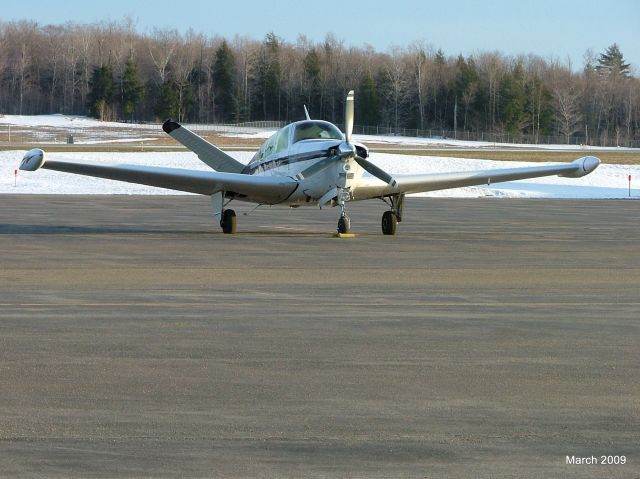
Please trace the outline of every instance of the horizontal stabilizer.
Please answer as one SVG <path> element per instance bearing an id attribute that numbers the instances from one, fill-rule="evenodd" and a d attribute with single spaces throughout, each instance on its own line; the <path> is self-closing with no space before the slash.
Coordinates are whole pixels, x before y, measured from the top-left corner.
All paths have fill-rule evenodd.
<path id="1" fill-rule="evenodd" d="M 245 166 L 215 146 L 204 139 L 178 123 L 172 120 L 167 120 L 163 125 L 163 130 L 168 134 L 190 150 L 197 154 L 198 158 L 213 169 L 220 172 L 237 173 L 241 173 Z"/>

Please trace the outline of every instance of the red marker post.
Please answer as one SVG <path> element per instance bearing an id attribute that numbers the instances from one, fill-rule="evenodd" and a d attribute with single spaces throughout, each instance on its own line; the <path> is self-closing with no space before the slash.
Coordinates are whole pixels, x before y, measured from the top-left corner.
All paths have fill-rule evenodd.
<path id="1" fill-rule="evenodd" d="M 17 187 L 17 181 L 18 169 L 14 169 L 14 187 Z"/>

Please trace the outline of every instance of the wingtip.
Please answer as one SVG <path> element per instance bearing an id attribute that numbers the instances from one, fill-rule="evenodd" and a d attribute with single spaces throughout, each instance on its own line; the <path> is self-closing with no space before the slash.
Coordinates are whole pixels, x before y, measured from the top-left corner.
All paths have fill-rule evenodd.
<path id="1" fill-rule="evenodd" d="M 583 167 L 585 171 L 590 172 L 594 170 L 601 164 L 601 160 L 597 157 L 593 156 L 588 156 L 590 157 L 586 157 L 583 163 Z"/>
<path id="2" fill-rule="evenodd" d="M 594 156 L 586 156 L 575 161 L 580 166 L 581 170 L 580 172 L 582 175 L 586 175 L 590 173 L 596 169 L 601 163 L 600 159 Z"/>
<path id="3" fill-rule="evenodd" d="M 34 148 L 25 154 L 21 163 L 19 169 L 25 171 L 36 171 L 44 165 L 45 161 L 45 153 L 42 149 Z"/>
<path id="4" fill-rule="evenodd" d="M 599 158 L 592 156 L 586 156 L 577 159 L 571 163 L 573 167 L 572 171 L 558 175 L 560 176 L 574 178 L 580 178 L 589 174 L 595 170 L 599 166 L 601 162 Z"/>
<path id="5" fill-rule="evenodd" d="M 164 131 L 168 134 L 170 134 L 175 130 L 181 127 L 181 125 L 175 121 L 171 119 L 167 119 L 163 124 L 162 127 Z"/>

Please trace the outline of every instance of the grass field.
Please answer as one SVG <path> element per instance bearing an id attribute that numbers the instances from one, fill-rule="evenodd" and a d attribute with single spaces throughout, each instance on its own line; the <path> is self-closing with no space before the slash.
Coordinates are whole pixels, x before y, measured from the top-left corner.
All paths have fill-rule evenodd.
<path id="1" fill-rule="evenodd" d="M 392 148 L 381 146 L 376 148 L 374 144 L 370 150 L 374 152 L 404 154 L 427 156 L 435 156 L 506 161 L 544 162 L 553 161 L 570 161 L 583 156 L 598 156 L 604 163 L 613 164 L 622 164 L 635 165 L 640 164 L 640 151 L 626 150 L 591 150 L 587 149 L 565 150 L 558 150 L 538 149 L 534 147 L 510 149 L 502 148 L 491 149 L 427 148 L 402 147 Z"/>
<path id="2" fill-rule="evenodd" d="M 75 132 L 76 144 L 66 144 L 66 136 L 69 131 L 63 128 L 47 127 L 37 128 L 21 127 L 13 127 L 13 134 L 9 142 L 8 130 L 0 129 L 0 150 L 28 150 L 34 147 L 39 147 L 52 152 L 127 152 L 150 151 L 186 151 L 184 147 L 157 128 L 146 129 L 142 125 L 131 129 L 113 128 L 88 128 Z M 599 157 L 604 163 L 615 164 L 636 165 L 640 164 L 640 150 L 613 149 L 607 150 L 590 150 L 589 148 L 563 149 L 554 150 L 532 147 L 515 147 L 477 148 L 424 146 L 405 144 L 390 144 L 364 141 L 372 153 L 384 153 L 494 160 L 501 161 L 543 162 L 554 161 L 571 161 L 579 157 L 590 155 Z M 229 150 L 255 150 L 262 144 L 264 138 L 241 137 L 224 135 L 217 132 L 198 132 L 210 142 Z"/>
<path id="3" fill-rule="evenodd" d="M 570 161 L 583 156 L 596 156 L 606 163 L 611 164 L 634 165 L 640 164 L 640 152 L 631 150 L 590 150 L 586 149 L 566 150 L 527 149 L 523 148 L 511 149 L 498 148 L 494 149 L 426 148 L 399 145 L 392 147 L 385 145 L 368 144 L 372 153 L 384 153 L 476 159 L 481 159 L 501 161 L 512 161 L 535 162 Z M 0 144 L 0 150 L 28 150 L 34 147 L 39 147 L 51 152 L 104 152 L 175 151 L 187 151 L 186 148 L 170 139 L 167 141 L 116 143 L 107 143 L 87 145 L 49 144 L 42 145 L 22 143 Z M 261 145 L 259 141 L 220 137 L 208 139 L 224 149 L 232 151 L 257 149 Z M 222 138 L 226 141 L 215 141 Z"/>

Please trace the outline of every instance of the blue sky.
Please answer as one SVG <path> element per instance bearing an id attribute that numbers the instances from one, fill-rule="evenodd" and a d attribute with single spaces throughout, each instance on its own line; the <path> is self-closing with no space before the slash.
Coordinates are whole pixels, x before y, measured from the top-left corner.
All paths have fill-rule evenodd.
<path id="1" fill-rule="evenodd" d="M 618 43 L 627 61 L 640 73 L 640 2 L 636 0 L 588 0 L 482 1 L 460 0 L 445 1 L 373 0 L 365 1 L 331 0 L 309 1 L 275 0 L 271 1 L 247 0 L 240 1 L 172 0 L 111 0 L 104 2 L 69 0 L 62 2 L 39 0 L 18 0 L 3 3 L 0 18 L 4 21 L 23 19 L 36 20 L 40 25 L 73 22 L 119 21 L 128 15 L 133 18 L 140 32 L 150 32 L 153 27 L 174 28 L 184 33 L 190 28 L 208 35 L 218 35 L 231 38 L 237 35 L 261 39 L 270 31 L 293 43 L 301 32 L 313 41 L 321 41 L 329 31 L 346 44 L 360 47 L 367 44 L 379 51 L 385 51 L 394 46 L 406 46 L 415 41 L 422 41 L 436 49 L 441 48 L 447 55 L 470 54 L 480 51 L 499 51 L 509 55 L 533 53 L 547 58 L 554 57 L 564 62 L 570 59 L 575 70 L 581 68 L 585 51 L 590 48 L 597 54 L 613 43 Z"/>

